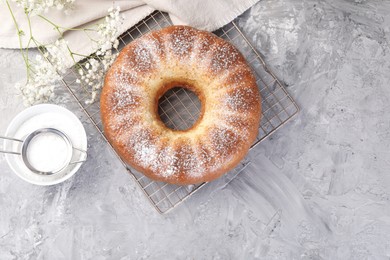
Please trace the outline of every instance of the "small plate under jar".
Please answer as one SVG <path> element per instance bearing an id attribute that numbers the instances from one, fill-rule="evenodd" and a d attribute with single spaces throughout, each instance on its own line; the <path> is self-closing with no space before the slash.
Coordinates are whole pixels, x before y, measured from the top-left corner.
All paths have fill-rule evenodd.
<path id="1" fill-rule="evenodd" d="M 26 109 L 20 113 L 12 120 L 7 129 L 5 135 L 13 140 L 4 140 L 3 145 L 3 150 L 10 152 L 5 155 L 6 161 L 15 174 L 24 180 L 31 183 L 39 185 L 53 185 L 65 181 L 76 173 L 87 157 L 87 138 L 85 130 L 79 119 L 70 111 L 60 106 L 49 104 L 41 104 Z M 62 164 L 49 171 L 43 171 L 31 164 L 28 155 L 28 148 L 32 141 L 40 136 L 49 133 L 55 135 L 60 138 L 65 144 L 66 148 L 64 151 L 66 155 Z"/>
<path id="2" fill-rule="evenodd" d="M 7 137 L 0 136 L 0 139 L 4 139 L 10 141 L 17 142 L 21 143 L 21 151 L 0 151 L 2 153 L 12 154 L 21 156 L 24 163 L 29 170 L 37 174 L 46 175 L 50 175 L 59 173 L 67 168 L 73 164 L 85 162 L 88 154 L 84 151 L 73 146 L 71 141 L 69 137 L 63 132 L 57 129 L 53 128 L 42 128 L 32 132 L 23 140 Z M 57 164 L 53 169 L 47 170 L 34 166 L 30 159 L 29 152 L 30 145 L 33 140 L 39 138 L 45 134 L 50 134 L 54 135 L 63 142 L 66 146 L 66 150 L 64 153 L 66 157 L 62 162 Z M 85 154 L 85 158 L 81 160 L 72 161 L 73 153 L 74 149 Z"/>

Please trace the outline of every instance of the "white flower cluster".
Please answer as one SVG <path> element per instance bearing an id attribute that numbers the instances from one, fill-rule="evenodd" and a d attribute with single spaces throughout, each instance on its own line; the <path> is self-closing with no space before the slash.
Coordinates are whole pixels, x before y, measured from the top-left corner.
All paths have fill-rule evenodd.
<path id="1" fill-rule="evenodd" d="M 46 46 L 46 50 L 43 54 L 45 58 L 49 60 L 52 65 L 57 71 L 59 73 L 65 73 L 67 69 L 73 65 L 74 63 L 72 58 L 69 53 L 70 53 L 69 49 L 68 48 L 68 43 L 65 39 L 61 39 L 56 41 L 53 45 Z"/>
<path id="2" fill-rule="evenodd" d="M 53 92 L 56 81 L 61 79 L 59 72 L 64 73 L 68 67 L 74 65 L 68 54 L 67 43 L 64 39 L 55 41 L 55 44 L 47 46 L 43 56 L 39 55 L 36 56 L 34 61 L 30 61 L 29 67 L 30 73 L 27 83 L 23 84 L 18 83 L 16 87 L 20 89 L 24 99 L 24 104 L 28 106 L 39 103 L 46 102 L 53 98 L 54 94 Z"/>
<path id="3" fill-rule="evenodd" d="M 112 48 L 117 49 L 119 44 L 117 37 L 118 31 L 124 19 L 120 14 L 120 7 L 108 9 L 109 15 L 105 17 L 104 23 L 99 24 L 97 32 L 99 34 L 100 38 L 97 44 L 97 48 L 96 57 L 88 58 L 78 71 L 80 78 L 77 82 L 89 88 L 91 92 L 91 98 L 85 102 L 89 104 L 93 103 L 96 99 L 103 84 L 104 74 L 111 65 L 117 56 L 118 55 L 113 53 Z"/>
<path id="4" fill-rule="evenodd" d="M 36 66 L 34 66 L 34 71 L 37 71 L 37 74 L 35 74 L 29 78 L 27 84 L 17 83 L 16 86 L 21 92 L 23 97 L 24 105 L 29 106 L 39 103 L 45 102 L 53 98 L 54 84 L 50 84 L 50 81 L 54 81 L 52 83 L 59 79 L 59 76 L 56 72 L 52 65 L 40 56 L 36 56 Z M 48 83 L 48 79 L 52 79 L 49 81 Z"/>
<path id="5" fill-rule="evenodd" d="M 73 6 L 73 4 L 75 0 L 13 0 L 13 2 L 15 2 L 29 13 L 33 14 L 37 14 L 45 12 L 46 13 L 49 9 L 54 8 L 58 9 L 59 10 L 65 9 L 66 10 L 70 10 Z"/>
<path id="6" fill-rule="evenodd" d="M 120 8 L 109 8 L 109 13 L 102 23 L 98 25 L 96 31 L 100 37 L 95 48 L 99 50 L 96 53 L 79 64 L 75 64 L 73 57 L 74 53 L 69 49 L 69 45 L 63 38 L 57 41 L 53 44 L 46 45 L 43 57 L 39 54 L 34 61 L 27 60 L 28 80 L 26 84 L 17 84 L 17 88 L 19 88 L 23 96 L 25 105 L 27 106 L 48 101 L 54 97 L 54 93 L 55 83 L 62 78 L 60 75 L 66 73 L 67 69 L 75 65 L 79 67 L 78 71 L 80 78 L 77 82 L 83 85 L 85 89 L 89 91 L 91 95 L 89 100 L 86 101 L 87 104 L 95 101 L 102 86 L 105 73 L 115 59 L 117 55 L 113 53 L 112 48 L 117 48 L 119 43 L 116 37 L 124 18 L 120 14 Z M 16 1 L 26 3 L 28 2 L 35 3 L 35 1 Z M 53 0 L 53 3 L 63 2 L 65 1 L 57 1 Z M 67 0 L 66 2 L 72 2 L 75 0 Z M 49 2 L 49 0 L 44 0 L 41 2 Z"/>

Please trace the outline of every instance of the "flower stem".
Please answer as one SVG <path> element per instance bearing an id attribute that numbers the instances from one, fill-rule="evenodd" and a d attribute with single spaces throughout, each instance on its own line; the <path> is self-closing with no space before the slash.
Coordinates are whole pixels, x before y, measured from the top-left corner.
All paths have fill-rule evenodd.
<path id="1" fill-rule="evenodd" d="M 60 27 L 61 26 L 56 25 L 56 24 L 49 20 L 45 17 L 41 15 L 39 15 L 37 16 L 49 23 L 54 26 L 55 30 L 57 30 L 57 32 L 61 35 L 59 36 L 63 37 L 63 32 L 61 32 Z"/>
<path id="2" fill-rule="evenodd" d="M 26 54 L 23 49 L 23 46 L 21 36 L 23 33 L 22 29 L 21 31 L 20 29 L 13 12 L 8 0 L 6 0 L 6 3 L 12 17 L 17 32 L 19 43 L 21 53 L 26 66 L 27 72 L 27 82 L 30 76 L 29 69 L 28 57 L 28 53 Z"/>
<path id="3" fill-rule="evenodd" d="M 73 52 L 71 53 L 74 55 L 75 55 L 86 58 L 91 57 L 86 55 L 85 55 Z"/>

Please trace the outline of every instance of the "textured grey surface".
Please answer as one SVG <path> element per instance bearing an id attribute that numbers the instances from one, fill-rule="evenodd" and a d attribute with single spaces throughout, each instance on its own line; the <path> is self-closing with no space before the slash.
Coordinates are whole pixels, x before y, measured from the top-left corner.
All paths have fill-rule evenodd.
<path id="1" fill-rule="evenodd" d="M 329 0 L 323 1 L 263 0 L 239 18 L 239 24 L 264 56 L 267 62 L 286 85 L 303 110 L 297 117 L 256 148 L 251 155 L 253 163 L 228 185 L 220 181 L 207 186 L 169 214 L 161 216 L 157 213 L 91 126 L 85 123 L 89 136 L 89 160 L 75 176 L 65 183 L 50 187 L 33 186 L 20 180 L 8 169 L 4 158 L 0 155 L 0 259 L 190 259 L 390 259 L 390 113 L 390 1 Z M 16 51 L 0 50 L 0 133 L 4 133 L 9 122 L 23 107 L 13 87 L 15 82 L 24 76 L 22 60 Z M 81 116 L 74 103 L 67 103 L 69 107 Z"/>

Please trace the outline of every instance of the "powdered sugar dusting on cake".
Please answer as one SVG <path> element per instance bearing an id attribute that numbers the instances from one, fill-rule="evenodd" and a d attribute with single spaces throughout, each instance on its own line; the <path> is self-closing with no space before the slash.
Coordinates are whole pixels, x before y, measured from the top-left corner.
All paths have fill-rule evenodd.
<path id="1" fill-rule="evenodd" d="M 155 65 L 160 64 L 161 64 L 161 60 L 164 59 L 165 54 L 161 43 L 158 38 L 153 36 L 153 34 L 151 34 L 146 37 L 142 38 L 140 44 L 141 45 L 149 52 L 149 56 L 151 59 L 150 61 L 154 63 Z"/>
<path id="2" fill-rule="evenodd" d="M 202 176 L 205 172 L 205 165 L 203 160 L 199 160 L 199 159 L 195 150 L 190 142 L 185 142 L 187 143 L 182 144 L 178 150 L 178 154 L 180 154 L 180 159 L 178 162 L 178 164 L 182 172 L 188 176 L 197 177 Z"/>
<path id="3" fill-rule="evenodd" d="M 236 112 L 236 115 L 228 116 L 226 114 L 222 114 L 220 117 L 225 123 L 225 124 L 230 126 L 231 127 L 236 129 L 237 133 L 239 133 L 244 138 L 248 136 L 253 130 L 253 129 L 259 127 L 256 125 L 258 122 L 258 118 L 246 113 L 239 113 L 238 116 Z"/>
<path id="4" fill-rule="evenodd" d="M 243 121 L 238 118 L 232 117 L 228 117 L 221 115 L 221 120 L 218 121 L 218 126 L 230 131 L 234 132 L 234 133 L 242 138 L 248 137 L 246 136 L 249 134 L 249 127 L 248 129 L 249 124 L 247 123 L 243 123 Z"/>
<path id="5" fill-rule="evenodd" d="M 156 160 L 157 156 L 157 151 L 156 140 L 151 133 L 150 130 L 146 130 L 142 127 L 137 128 L 139 129 L 135 129 L 129 137 L 129 141 L 127 146 L 129 150 L 134 156 L 134 160 L 144 167 L 149 167 L 152 161 Z"/>
<path id="6" fill-rule="evenodd" d="M 186 27 L 180 27 L 176 29 L 175 29 L 169 37 L 169 38 L 167 42 L 170 53 L 171 52 L 175 54 L 180 58 L 184 58 L 188 56 L 191 52 L 194 44 L 195 38 L 194 30 Z"/>
<path id="7" fill-rule="evenodd" d="M 178 157 L 176 152 L 172 147 L 168 146 L 162 148 L 159 153 L 156 161 L 152 162 L 151 168 L 156 172 L 160 172 L 160 174 L 164 177 L 169 177 L 178 174 L 179 170 L 178 166 L 177 166 L 179 158 Z"/>
<path id="8" fill-rule="evenodd" d="M 140 90 L 135 84 L 136 79 L 132 75 L 132 74 L 128 72 L 121 69 L 118 69 L 112 74 L 114 79 L 110 96 L 109 95 L 108 100 L 113 111 L 117 113 L 122 113 L 121 109 L 122 110 L 136 109 L 138 107 L 144 96 Z"/>
<path id="9" fill-rule="evenodd" d="M 258 105 L 258 97 L 255 96 L 259 94 L 257 94 L 252 87 L 241 87 L 240 88 L 236 88 L 223 95 L 222 99 L 225 104 L 232 110 L 237 112 L 250 111 L 256 109 Z"/>
<path id="10" fill-rule="evenodd" d="M 129 113 L 122 113 L 120 114 L 116 113 L 115 115 L 111 117 L 109 121 L 107 123 L 108 128 L 112 129 L 111 130 L 116 132 L 121 130 L 125 128 L 126 131 L 126 123 L 129 122 L 130 117 Z"/>
<path id="11" fill-rule="evenodd" d="M 152 69 L 155 64 L 153 61 L 153 56 L 146 46 L 141 44 L 140 45 L 136 45 L 133 51 L 133 56 L 134 62 L 132 68 L 135 71 L 139 73 L 142 72 L 146 72 Z"/>
<path id="12" fill-rule="evenodd" d="M 147 167 L 151 167 L 152 162 L 154 162 L 157 158 L 157 147 L 146 140 L 145 139 L 139 138 L 139 142 L 137 142 L 134 148 L 135 148 L 135 152 L 134 157 L 142 166 Z M 137 136 L 138 133 L 134 134 Z"/>
<path id="13" fill-rule="evenodd" d="M 107 125 L 107 126 L 111 131 L 116 133 L 114 137 L 113 138 L 116 143 L 120 143 L 123 144 L 127 143 L 129 137 L 132 133 L 132 129 L 136 129 L 141 126 L 140 125 L 141 121 L 138 115 L 135 114 L 128 111 L 129 112 L 124 112 L 122 111 L 121 113 L 117 113 L 113 116 L 110 119 Z"/>
<path id="14" fill-rule="evenodd" d="M 118 88 L 113 91 L 112 101 L 113 103 L 113 110 L 127 108 L 136 106 L 139 102 L 139 97 L 135 95 L 134 94 L 134 93 L 124 88 Z"/>
<path id="15" fill-rule="evenodd" d="M 193 46 L 193 49 L 190 58 L 191 62 L 196 64 L 198 66 L 202 66 L 206 69 L 208 67 L 210 62 L 211 62 L 211 58 L 213 47 L 213 46 L 219 38 L 211 34 L 207 33 L 201 33 L 200 35 L 195 42 Z"/>
<path id="16" fill-rule="evenodd" d="M 124 65 L 122 67 L 113 73 L 114 83 L 115 86 L 113 86 L 114 90 L 119 89 L 124 92 L 128 92 L 132 95 L 137 96 L 142 98 L 145 97 L 145 94 L 140 86 L 141 81 L 139 78 L 138 74 L 133 71 L 126 70 Z"/>
<path id="17" fill-rule="evenodd" d="M 128 62 L 125 62 L 119 66 L 116 67 L 112 75 L 114 79 L 115 85 L 118 85 L 122 87 L 128 85 L 133 86 L 134 84 L 138 84 L 140 80 L 138 76 L 138 74 L 133 71 L 129 70 Z"/>
<path id="18" fill-rule="evenodd" d="M 209 135 L 211 143 L 213 147 L 214 151 L 218 153 L 220 157 L 226 159 L 230 155 L 234 154 L 236 149 L 237 149 L 237 145 L 240 140 L 238 135 L 232 131 L 224 127 L 216 126 L 209 131 Z"/>
<path id="19" fill-rule="evenodd" d="M 242 63 L 239 52 L 229 43 L 225 42 L 221 42 L 216 48 L 213 53 L 211 63 L 211 68 L 212 72 L 216 73 L 216 74 L 226 70 L 233 66 L 241 65 Z"/>
<path id="20" fill-rule="evenodd" d="M 230 73 L 224 78 L 223 79 L 222 84 L 226 85 L 227 86 L 223 89 L 229 89 L 235 87 L 249 87 L 252 86 L 248 84 L 253 84 L 255 88 L 256 86 L 257 88 L 254 77 L 253 77 L 249 68 L 241 66 L 238 66 L 233 69 L 229 70 Z M 249 82 L 247 81 L 250 80 Z"/>
<path id="21" fill-rule="evenodd" d="M 210 140 L 201 140 L 199 145 L 197 146 L 195 150 L 197 154 L 197 160 L 202 161 L 202 165 L 204 168 L 205 173 L 207 171 L 212 170 L 220 166 L 221 164 L 217 153 L 214 152 L 213 149 L 210 144 L 209 145 Z"/>
<path id="22" fill-rule="evenodd" d="M 163 147 L 159 146 L 158 139 L 154 136 L 150 130 L 146 130 L 142 127 L 138 128 L 129 137 L 129 141 L 127 146 L 130 153 L 132 153 L 135 161 L 141 166 L 145 168 L 150 168 L 153 172 L 158 174 L 164 177 L 168 177 L 179 174 L 178 162 L 179 158 L 176 153 L 176 151 L 169 146 Z"/>

